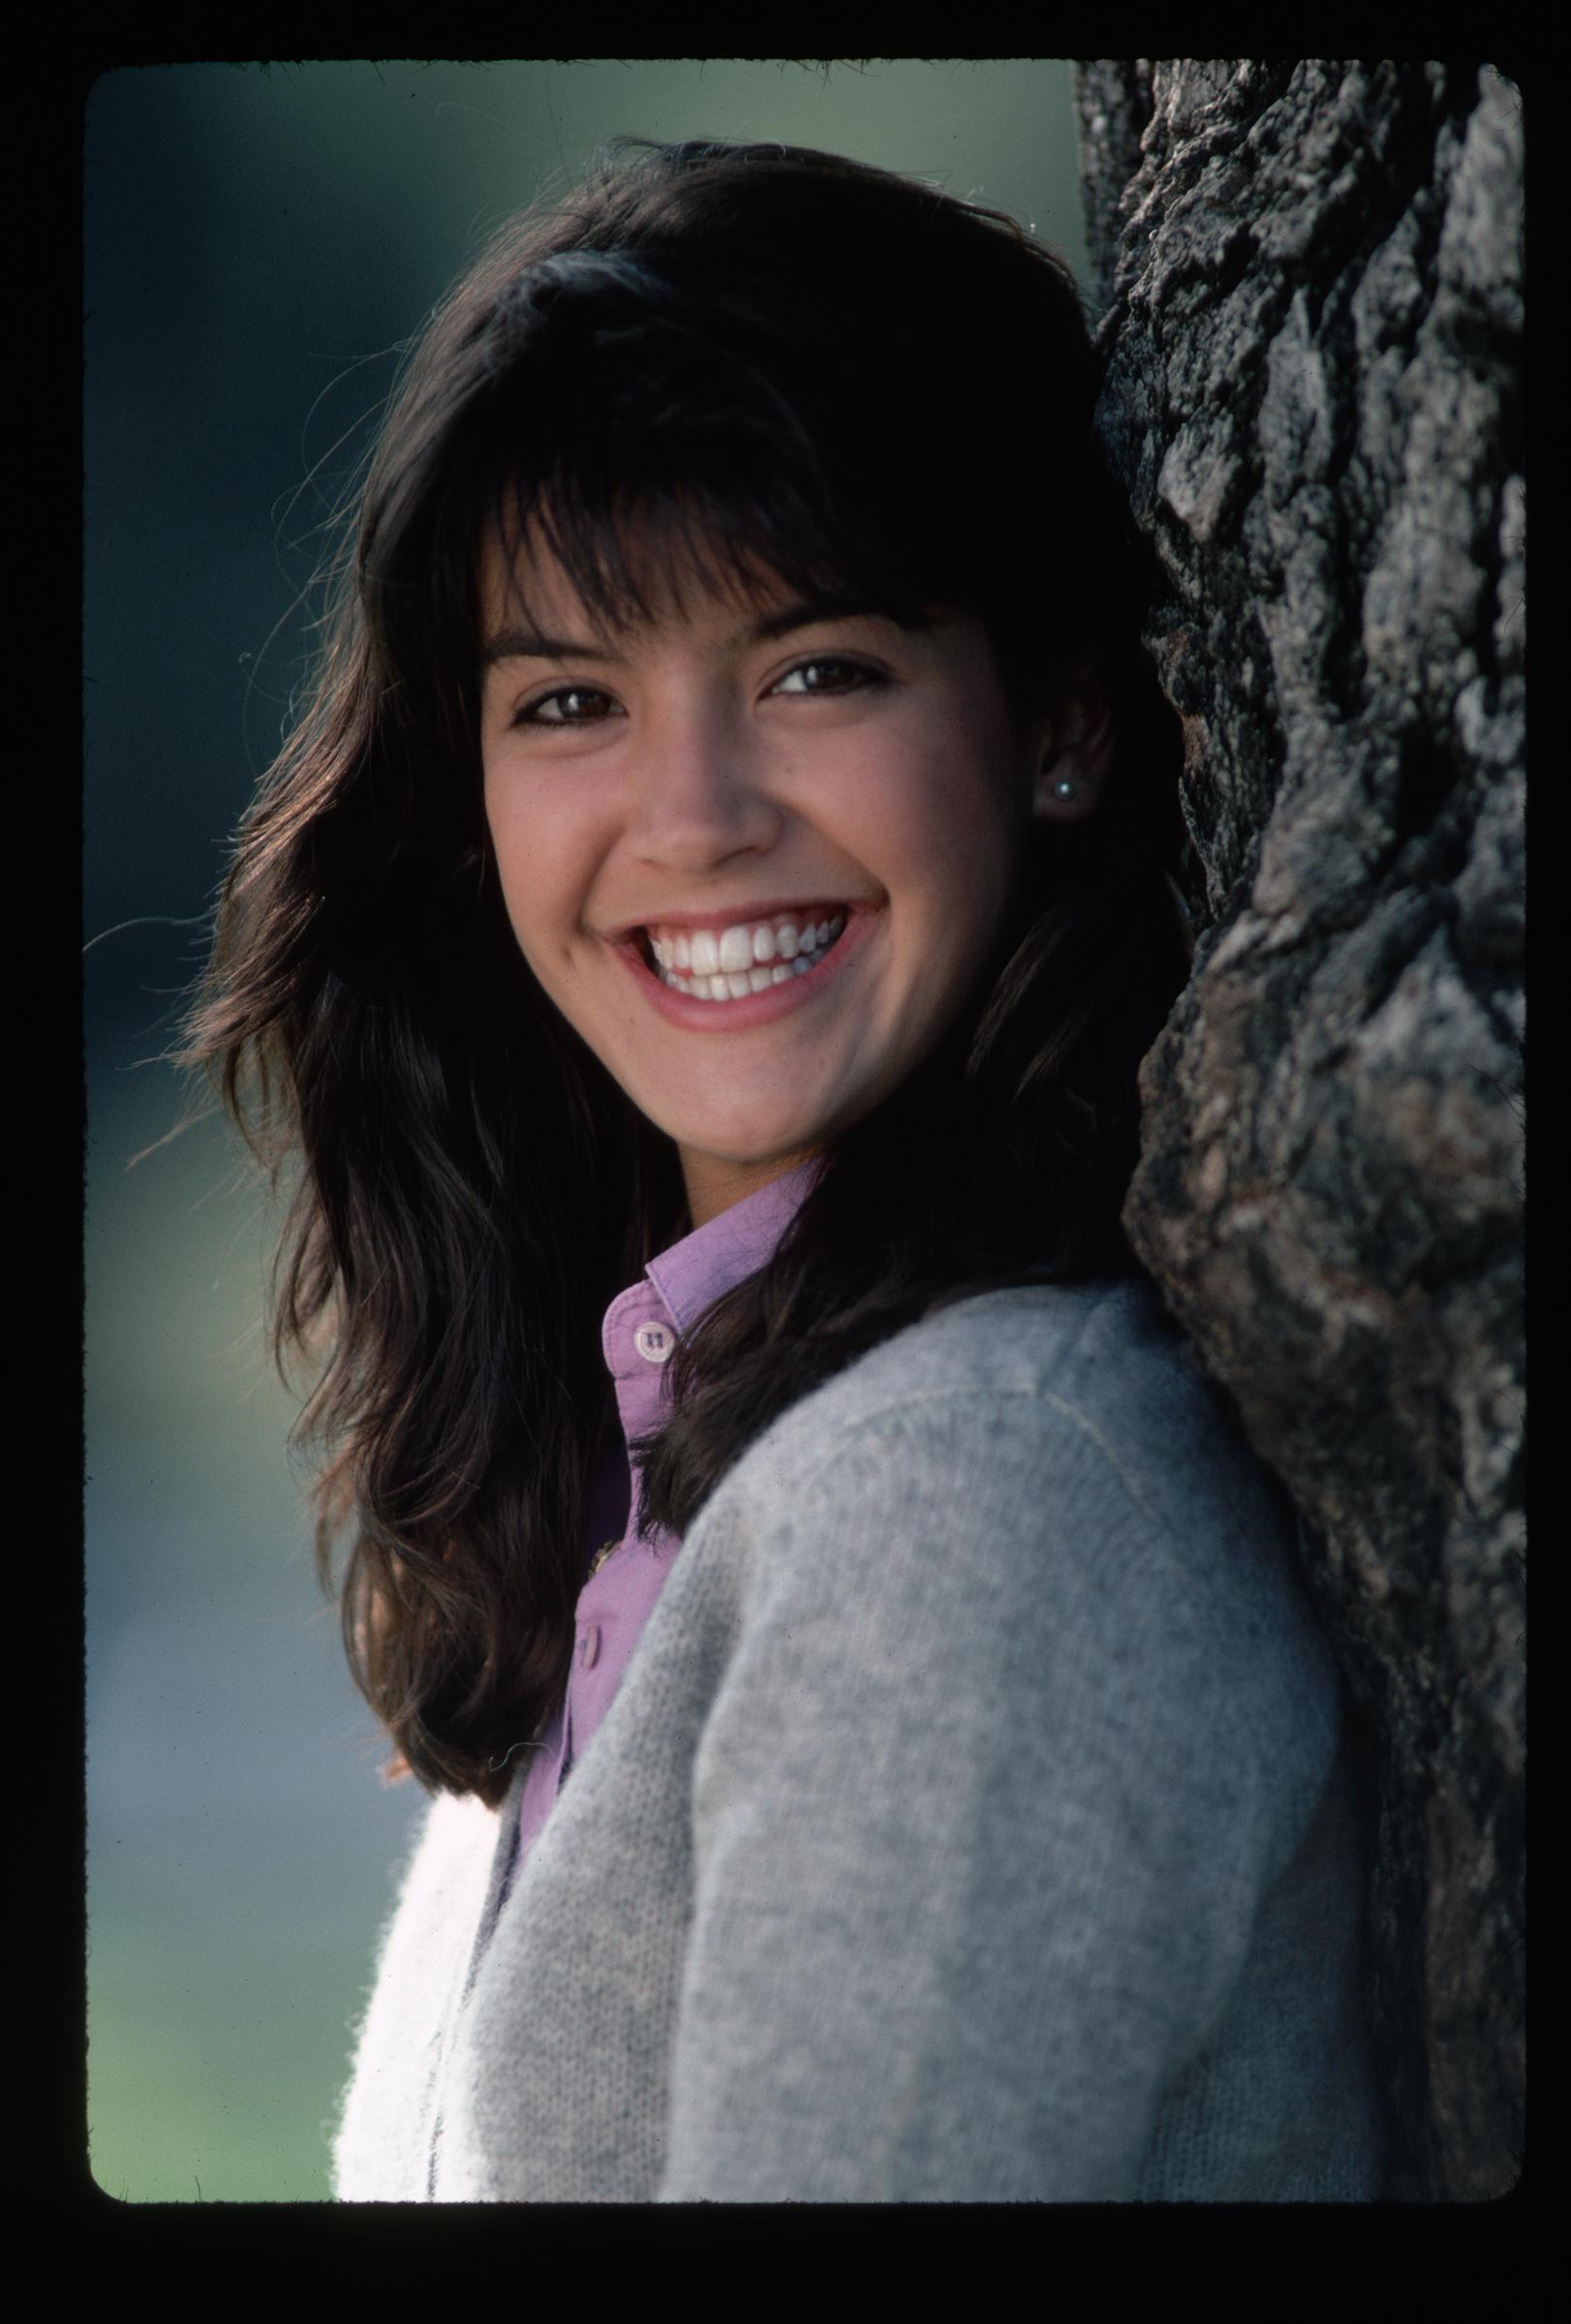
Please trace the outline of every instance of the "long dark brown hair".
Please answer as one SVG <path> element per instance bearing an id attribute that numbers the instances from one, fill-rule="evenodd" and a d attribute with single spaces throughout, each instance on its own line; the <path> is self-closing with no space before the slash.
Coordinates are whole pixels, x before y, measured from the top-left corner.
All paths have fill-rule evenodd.
<path id="1" fill-rule="evenodd" d="M 478 553 L 488 525 L 547 540 L 587 606 L 612 625 L 644 609 L 652 540 L 665 573 L 844 593 L 912 621 L 944 604 L 985 621 L 1012 702 L 1026 706 L 1088 664 L 1098 672 L 1120 738 L 1104 798 L 1084 825 L 1037 827 L 984 984 L 942 1043 L 883 1104 L 838 1138 L 775 1255 L 687 1333 L 668 1369 L 675 1410 L 640 1447 L 647 1520 L 681 1534 L 752 1440 L 807 1391 L 938 1304 L 994 1285 L 1111 1276 L 1133 1267 L 1119 1222 L 1138 1146 L 1137 1071 L 1186 968 L 1164 877 L 1179 844 L 1174 727 L 1138 643 L 1142 582 L 1129 526 L 1094 429 L 1097 367 L 1069 270 L 1010 220 L 873 168 L 797 148 L 617 140 L 578 194 L 511 224 L 436 313 L 390 405 L 332 585 L 325 639 L 308 701 L 240 830 L 183 1056 L 212 1078 L 256 1153 L 294 1180 L 274 1283 L 276 1351 L 319 1364 L 296 1432 L 324 1452 L 317 1494 L 319 1576 L 340 1600 L 350 1668 L 406 1767 L 428 1789 L 502 1799 L 511 1746 L 538 1733 L 566 1687 L 595 1473 L 620 1440 L 599 1332 L 605 1305 L 684 1223 L 675 1147 L 643 1117 L 535 983 L 508 926 L 485 826 L 480 774 Z"/>

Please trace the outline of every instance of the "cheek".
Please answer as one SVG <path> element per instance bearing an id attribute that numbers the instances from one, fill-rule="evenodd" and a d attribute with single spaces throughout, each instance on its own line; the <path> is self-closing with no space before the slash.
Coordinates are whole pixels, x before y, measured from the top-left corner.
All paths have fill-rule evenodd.
<path id="1" fill-rule="evenodd" d="M 510 864 L 515 851 L 514 822 L 516 810 L 508 788 L 501 780 L 487 772 L 482 790 L 482 804 L 485 821 L 499 874 L 505 889 L 508 886 Z"/>
<path id="2" fill-rule="evenodd" d="M 512 925 L 526 950 L 534 950 L 546 937 L 565 907 L 564 879 L 572 856 L 568 837 L 548 811 L 548 804 L 536 797 L 526 803 L 518 787 L 500 782 L 486 784 L 485 810 L 501 888 Z"/>
<path id="3" fill-rule="evenodd" d="M 931 738 L 905 789 L 901 811 L 887 826 L 892 870 L 904 866 L 909 882 L 932 893 L 969 924 L 991 917 L 1008 889 L 1010 869 L 1018 854 L 1019 835 L 1008 778 L 1011 771 L 963 732 L 946 732 Z"/>
<path id="4" fill-rule="evenodd" d="M 498 879 L 509 920 L 522 942 L 526 928 L 532 889 L 522 876 L 524 854 L 517 836 L 507 819 L 494 817 L 488 813 L 488 822 Z"/>

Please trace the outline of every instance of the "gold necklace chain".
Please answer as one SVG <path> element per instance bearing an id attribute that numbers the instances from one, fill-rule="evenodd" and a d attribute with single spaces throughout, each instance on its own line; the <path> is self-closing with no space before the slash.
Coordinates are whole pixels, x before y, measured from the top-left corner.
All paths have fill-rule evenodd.
<path id="1" fill-rule="evenodd" d="M 590 1567 L 586 1579 L 592 1579 L 601 1565 L 609 1555 L 621 1546 L 621 1539 L 617 1538 L 605 1542 L 596 1553 Z"/>

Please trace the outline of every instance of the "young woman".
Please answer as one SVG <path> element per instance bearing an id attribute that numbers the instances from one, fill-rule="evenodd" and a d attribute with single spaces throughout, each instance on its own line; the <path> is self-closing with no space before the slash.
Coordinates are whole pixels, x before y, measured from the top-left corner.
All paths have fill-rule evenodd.
<path id="1" fill-rule="evenodd" d="M 622 146 L 578 196 L 509 228 L 433 319 L 381 436 L 317 688 L 241 836 L 193 1043 L 261 1149 L 299 1165 L 278 1310 L 281 1341 L 323 1358 L 304 1423 L 333 1447 L 321 1485 L 321 1571 L 348 1533 L 341 1600 L 351 1667 L 430 1806 L 385 1938 L 335 2140 L 335 2188 L 347 2200 L 1371 2198 L 1383 2148 L 1360 1986 L 1363 1848 L 1343 1693 L 1297 1574 L 1289 1519 L 1134 1266 L 1118 1223 L 1137 1147 L 1137 1068 L 1186 974 L 1167 873 L 1179 841 L 1173 727 L 1143 657 L 1129 533 L 1092 433 L 1096 371 L 1069 273 L 1008 220 L 847 160 L 771 146 Z"/>

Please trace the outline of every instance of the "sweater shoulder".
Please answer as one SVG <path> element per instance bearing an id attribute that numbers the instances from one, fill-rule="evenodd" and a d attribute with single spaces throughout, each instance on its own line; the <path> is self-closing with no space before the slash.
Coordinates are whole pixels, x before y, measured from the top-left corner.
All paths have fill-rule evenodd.
<path id="1" fill-rule="evenodd" d="M 1087 1285 L 1026 1285 L 977 1295 L 935 1310 L 876 1347 L 784 1413 L 745 1457 L 756 1485 L 798 1480 L 844 1455 L 863 1455 L 885 1435 L 898 1435 L 907 1458 L 921 1436 L 911 1425 L 924 1409 L 975 1415 L 979 1442 L 1017 1441 L 1024 1452 L 1047 1458 L 1068 1432 L 1096 1444 L 1125 1490 L 1151 1514 L 1171 1522 L 1188 1502 L 1234 1504 L 1254 1529 L 1290 1524 L 1287 1500 L 1250 1450 L 1228 1400 L 1203 1372 L 1188 1343 L 1143 1278 Z"/>
<path id="2" fill-rule="evenodd" d="M 923 1566 L 934 1555 L 970 1590 L 1017 1609 L 1052 1602 L 1057 1621 L 1074 1602 L 1094 1630 L 1114 1603 L 1164 1607 L 1170 1632 L 1204 1633 L 1212 1658 L 1250 1693 L 1279 1687 L 1335 1716 L 1335 1660 L 1306 1586 L 1291 1503 L 1149 1286 L 1138 1278 L 1089 1286 L 1024 1285 L 953 1302 L 893 1336 L 782 1414 L 719 1487 L 697 1523 L 768 1596 L 772 1577 L 808 1596 L 828 1589 L 831 1570 L 860 1571 L 898 1626 L 910 1612 L 903 1599 L 928 1591 Z M 893 1532 L 936 1538 L 901 1576 L 868 1538 Z"/>
<path id="3" fill-rule="evenodd" d="M 955 1701 L 987 1698 L 1009 1732 L 1034 1731 L 1071 1678 L 1169 1756 L 1195 1727 L 1212 1738 L 1191 1777 L 1204 1789 L 1221 1759 L 1254 1764 L 1277 1866 L 1285 1861 L 1333 1764 L 1345 1711 L 1336 1656 L 1305 1584 L 1291 1506 L 1152 1291 L 1139 1279 L 1094 1286 L 1021 1286 L 955 1301 L 893 1336 L 782 1414 L 723 1481 L 689 1535 L 683 1605 L 704 1605 L 716 1626 L 717 1666 L 778 1632 L 794 1652 L 811 1625 L 855 1639 L 848 1685 L 885 1659 L 904 1667 L 918 1638 Z"/>
<path id="4" fill-rule="evenodd" d="M 1027 1284 L 973 1295 L 936 1308 L 883 1341 L 828 1380 L 784 1418 L 805 1420 L 816 1405 L 820 1427 L 932 1392 L 963 1388 L 970 1392 L 1035 1396 L 1052 1390 L 1083 1400 L 1125 1393 L 1133 1383 L 1196 1377 L 1186 1343 L 1148 1285 L 1132 1278 L 1086 1285 Z"/>

